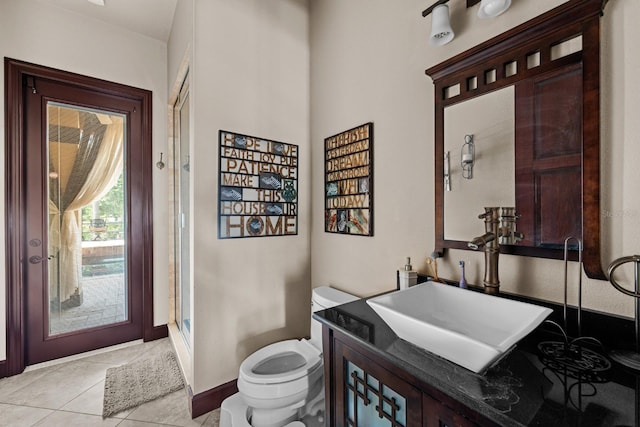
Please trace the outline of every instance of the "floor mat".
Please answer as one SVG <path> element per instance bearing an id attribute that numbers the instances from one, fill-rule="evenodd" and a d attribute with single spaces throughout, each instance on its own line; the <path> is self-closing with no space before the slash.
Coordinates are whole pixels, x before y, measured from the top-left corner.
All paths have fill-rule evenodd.
<path id="1" fill-rule="evenodd" d="M 128 364 L 108 369 L 106 373 L 103 407 L 103 417 L 105 418 L 141 404 L 159 398 L 184 387 L 182 375 L 173 352 L 169 351 L 162 354 Z"/>

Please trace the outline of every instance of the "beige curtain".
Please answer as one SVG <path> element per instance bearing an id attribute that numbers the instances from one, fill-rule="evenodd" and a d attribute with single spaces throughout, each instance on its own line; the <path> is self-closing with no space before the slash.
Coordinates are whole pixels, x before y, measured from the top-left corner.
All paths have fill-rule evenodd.
<path id="1" fill-rule="evenodd" d="M 124 124 L 123 118 L 115 116 L 110 116 L 112 123 L 107 126 L 105 133 L 92 168 L 89 172 L 86 180 L 75 197 L 65 209 L 60 220 L 60 212 L 53 202 L 50 202 L 50 231 L 51 253 L 59 253 L 60 261 L 60 302 L 69 299 L 76 291 L 81 294 L 82 258 L 81 235 L 81 209 L 104 196 L 115 184 L 122 170 L 124 146 L 123 134 Z"/>

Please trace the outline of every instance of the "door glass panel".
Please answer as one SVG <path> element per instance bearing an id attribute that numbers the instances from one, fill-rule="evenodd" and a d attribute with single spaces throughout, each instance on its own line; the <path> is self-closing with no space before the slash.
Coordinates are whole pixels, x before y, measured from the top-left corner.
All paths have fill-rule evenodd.
<path id="1" fill-rule="evenodd" d="M 182 219 L 181 246 L 181 269 L 181 315 L 183 334 L 189 339 L 191 326 L 190 321 L 190 253 L 189 249 L 190 231 L 189 217 L 190 215 L 189 202 L 190 178 L 189 125 L 189 98 L 187 93 L 180 112 L 180 132 L 181 136 L 180 141 L 182 165 L 180 171 L 180 207 Z"/>
<path id="2" fill-rule="evenodd" d="M 49 335 L 55 335 L 122 322 L 128 320 L 126 254 L 126 238 L 127 220 L 125 212 L 126 189 L 124 172 L 125 116 L 104 111 L 86 109 L 64 104 L 49 102 L 47 108 L 48 134 L 48 247 Z"/>
<path id="3" fill-rule="evenodd" d="M 345 385 L 346 403 L 345 414 L 348 419 L 348 425 L 359 427 L 402 427 L 407 425 L 407 405 L 405 397 L 381 382 L 354 363 L 346 360 L 346 374 Z"/>
<path id="4" fill-rule="evenodd" d="M 175 213 L 175 258 L 176 262 L 175 277 L 175 313 L 176 323 L 188 345 L 190 345 L 191 323 L 190 315 L 191 311 L 190 284 L 191 284 L 190 263 L 190 147 L 189 125 L 190 121 L 189 96 L 187 80 L 185 80 L 177 100 L 174 106 L 174 163 Z"/>

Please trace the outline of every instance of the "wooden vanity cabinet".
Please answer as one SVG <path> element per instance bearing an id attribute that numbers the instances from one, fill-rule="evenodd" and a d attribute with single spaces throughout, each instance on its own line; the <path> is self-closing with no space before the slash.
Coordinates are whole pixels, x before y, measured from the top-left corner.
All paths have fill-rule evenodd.
<path id="1" fill-rule="evenodd" d="M 423 427 L 476 427 L 479 425 L 469 420 L 463 415 L 451 409 L 444 404 L 436 400 L 424 392 L 423 397 Z"/>
<path id="2" fill-rule="evenodd" d="M 333 375 L 335 396 L 334 402 L 335 416 L 333 426 L 371 426 L 380 419 L 387 419 L 385 423 L 379 424 L 394 427 L 422 427 L 421 419 L 422 395 L 419 390 L 374 362 L 369 358 L 339 340 L 335 340 L 333 362 L 336 368 Z"/>
<path id="3" fill-rule="evenodd" d="M 493 426 L 497 425 L 425 384 L 421 384 L 408 373 L 396 367 L 391 363 L 378 357 L 344 333 L 323 325 L 323 352 L 324 356 L 326 411 L 327 416 L 326 425 L 333 427 L 375 427 L 379 426 L 400 427 L 464 427 Z"/>

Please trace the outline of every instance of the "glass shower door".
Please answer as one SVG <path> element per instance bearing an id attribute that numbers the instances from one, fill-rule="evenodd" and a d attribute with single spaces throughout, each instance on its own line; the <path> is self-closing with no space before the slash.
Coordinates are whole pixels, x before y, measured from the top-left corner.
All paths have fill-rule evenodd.
<path id="1" fill-rule="evenodd" d="M 175 219 L 174 229 L 175 249 L 175 313 L 176 323 L 182 334 L 188 346 L 190 346 L 191 326 L 191 300 L 190 237 L 191 233 L 190 222 L 190 142 L 189 125 L 190 119 L 188 81 L 187 76 L 174 107 L 174 163 Z"/>

